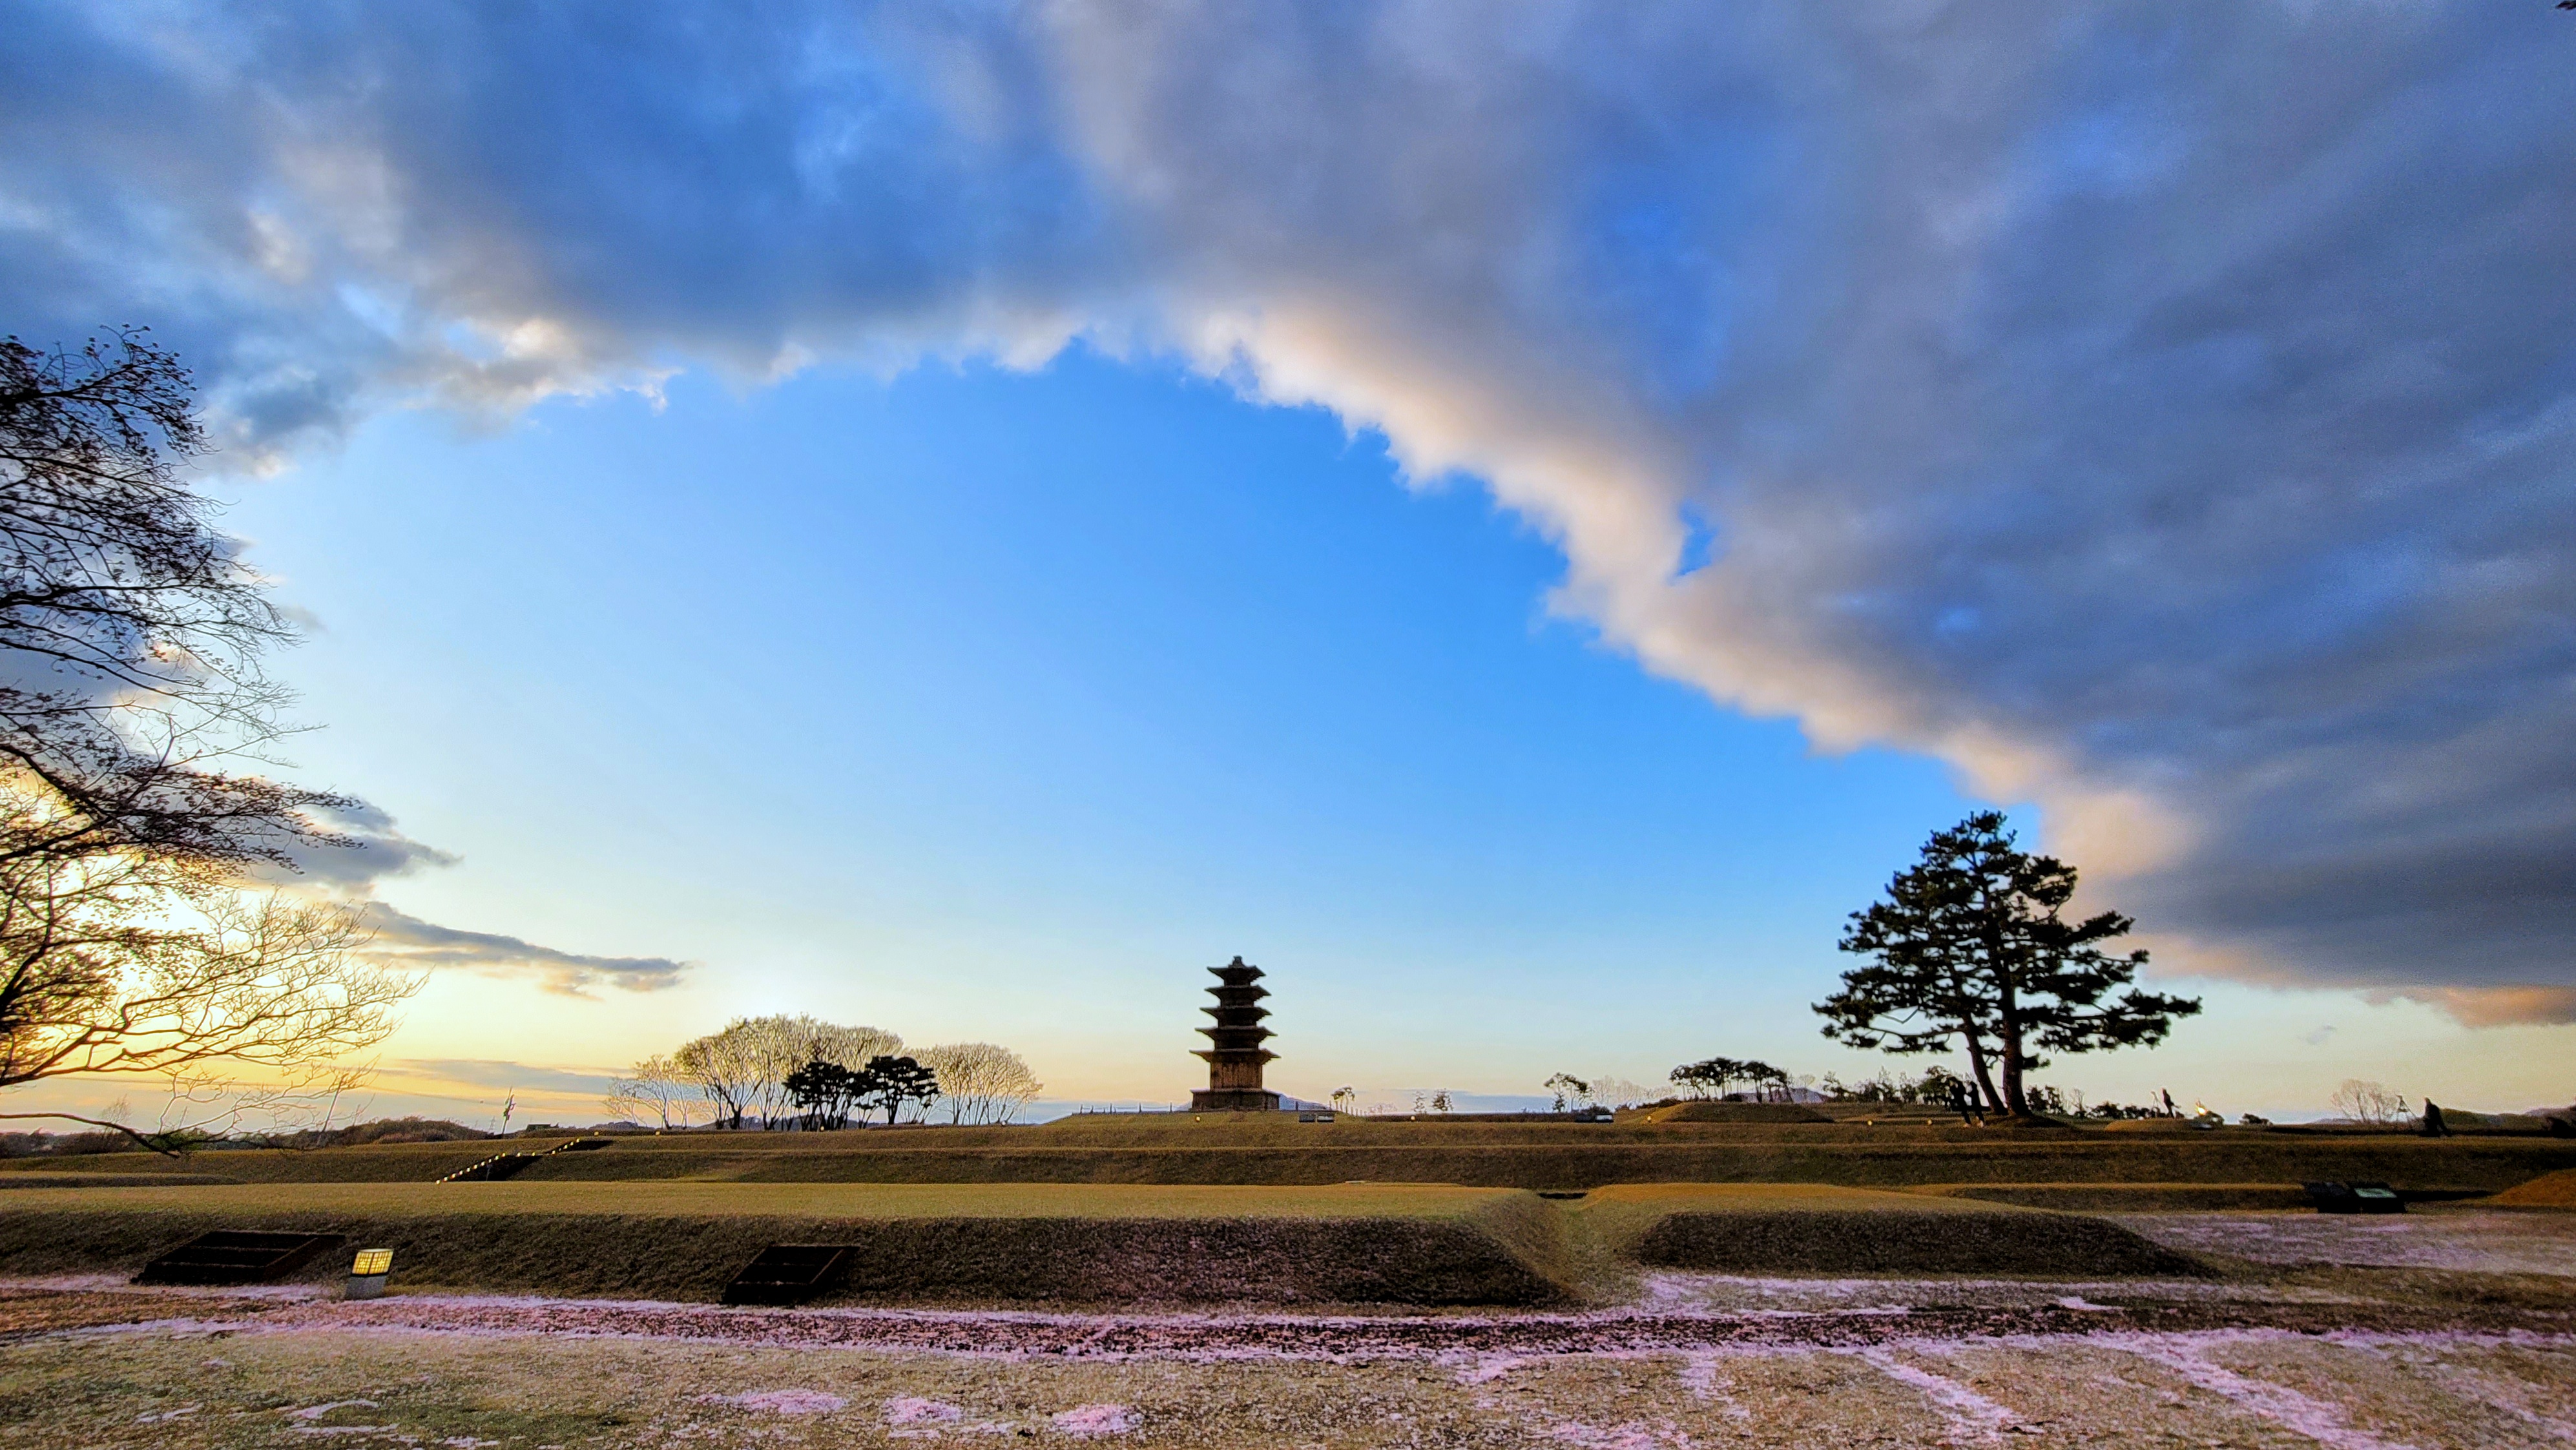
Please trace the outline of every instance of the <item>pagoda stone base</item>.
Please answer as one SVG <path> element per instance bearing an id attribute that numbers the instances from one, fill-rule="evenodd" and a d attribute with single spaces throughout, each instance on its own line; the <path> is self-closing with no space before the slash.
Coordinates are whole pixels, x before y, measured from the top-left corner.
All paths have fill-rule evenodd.
<path id="1" fill-rule="evenodd" d="M 1190 1108 L 1193 1112 L 1221 1111 L 1234 1112 L 1264 1112 L 1285 1110 L 1280 1093 L 1257 1089 L 1244 1090 L 1199 1090 L 1192 1093 Z"/>

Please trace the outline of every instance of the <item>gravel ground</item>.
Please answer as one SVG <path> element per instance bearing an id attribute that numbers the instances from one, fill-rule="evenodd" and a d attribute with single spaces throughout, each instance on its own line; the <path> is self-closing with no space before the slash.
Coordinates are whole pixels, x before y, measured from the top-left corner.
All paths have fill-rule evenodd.
<path id="1" fill-rule="evenodd" d="M 2323 1264 L 2576 1277 L 2576 1214 L 2541 1211 L 2438 1209 L 2391 1216 L 2356 1216 L 2289 1213 L 2156 1214 L 2115 1216 L 2115 1221 L 2171 1247 L 2224 1254 L 2265 1264 Z"/>
<path id="2" fill-rule="evenodd" d="M 1221 1358 L 982 1355 L 407 1331 L 262 1333 L 167 1324 L 145 1330 L 44 1335 L 0 1350 L 0 1445 L 238 1450 L 287 1445 L 440 1446 L 463 1450 L 655 1450 L 665 1447 L 818 1447 L 1085 1441 L 1224 1450 L 1258 1447 L 2125 1446 L 2329 1446 L 2339 1450 L 2518 1450 L 2576 1439 L 2576 1334 L 2303 1334 L 2267 1329 L 2019 1335 L 1896 1334 L 1865 1345 L 1742 1342 L 1689 1351 L 1403 1354 L 1332 1362 L 1279 1355 Z"/>
<path id="3" fill-rule="evenodd" d="M 2485 1212 L 2357 1222 L 2272 1214 L 2143 1216 L 2134 1225 L 2167 1241 L 2285 1265 L 2224 1280 L 2067 1282 L 1646 1275 L 1634 1303 L 1581 1313 L 1295 1314 L 836 1309 L 773 1311 L 676 1304 L 420 1295 L 348 1304 L 306 1285 L 260 1290 L 136 1290 L 102 1277 L 0 1283 L 0 1450 L 35 1447 L 439 1446 L 454 1450 L 635 1450 L 1063 1442 L 1233 1450 L 1276 1447 L 2213 1446 L 2459 1450 L 2576 1444 L 2576 1287 L 2552 1269 L 2576 1222 Z"/>

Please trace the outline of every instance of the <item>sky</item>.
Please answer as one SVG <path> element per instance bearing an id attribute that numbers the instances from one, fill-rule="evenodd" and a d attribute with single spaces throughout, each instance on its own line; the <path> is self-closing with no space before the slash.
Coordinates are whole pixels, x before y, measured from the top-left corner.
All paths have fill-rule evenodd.
<path id="1" fill-rule="evenodd" d="M 373 903 L 385 952 L 433 972 L 379 1076 L 381 1111 L 593 1117 L 608 1074 L 741 1014 L 786 1011 L 1022 1050 L 1058 1101 L 1173 1102 L 1191 1087 L 1203 968 L 1239 953 L 1272 972 L 1285 1090 L 1530 1095 L 1554 1071 L 1642 1080 L 1715 1052 L 1850 1076 L 1882 1065 L 1817 1034 L 1840 927 L 1933 830 L 1989 803 L 2086 871 L 2087 901 L 2136 915 L 2158 985 L 2208 1002 L 2162 1049 L 2061 1061 L 2039 1075 L 2093 1096 L 2313 1116 L 2344 1077 L 2491 1110 L 2576 1098 L 2576 559 L 2576 119 L 2563 104 L 2576 20 L 2545 5 L 1033 5 L 489 6 L 1 4 L 0 328 L 43 343 L 140 322 L 196 365 L 221 446 L 204 481 L 309 637 L 276 667 L 301 693 L 295 776 L 364 797 L 367 849 L 312 861 L 301 887 Z"/>

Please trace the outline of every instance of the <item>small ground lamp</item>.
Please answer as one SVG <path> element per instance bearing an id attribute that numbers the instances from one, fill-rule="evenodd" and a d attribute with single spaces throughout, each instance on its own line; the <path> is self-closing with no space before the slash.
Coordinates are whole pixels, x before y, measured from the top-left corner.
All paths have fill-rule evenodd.
<path id="1" fill-rule="evenodd" d="M 392 1250 L 384 1248 L 361 1249 L 356 1255 L 351 1268 L 344 1298 L 354 1300 L 382 1297 L 385 1293 L 393 1258 Z"/>

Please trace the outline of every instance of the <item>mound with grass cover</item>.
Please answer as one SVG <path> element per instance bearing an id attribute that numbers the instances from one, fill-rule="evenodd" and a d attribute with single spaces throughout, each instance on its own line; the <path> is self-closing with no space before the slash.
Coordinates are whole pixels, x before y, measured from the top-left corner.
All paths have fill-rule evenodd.
<path id="1" fill-rule="evenodd" d="M 2576 1209 L 2576 1170 L 2563 1170 L 2542 1176 L 2499 1193 L 2484 1201 L 2488 1204 L 2503 1207 Z"/>
<path id="2" fill-rule="evenodd" d="M 2300 1183 L 2005 1183 L 1925 1185 L 1906 1189 L 1911 1194 L 1966 1199 L 2078 1213 L 2210 1212 L 2261 1210 L 2298 1211 L 2314 1207 Z"/>
<path id="3" fill-rule="evenodd" d="M 561 1153 L 532 1162 L 512 1182 L 697 1181 L 916 1184 L 1134 1184 L 1333 1185 L 1359 1180 L 1569 1191 L 1622 1183 L 1715 1182 L 1830 1183 L 1864 1188 L 1979 1183 L 2295 1183 L 2308 1180 L 2385 1181 L 2406 1189 L 2501 1190 L 2576 1164 L 2576 1139 L 2272 1129 L 2179 1127 L 2172 1138 L 2086 1126 L 2025 1132 L 1960 1125 L 1955 1118 L 1853 1116 L 1848 1105 L 1825 1104 L 1826 1122 L 1461 1122 L 1360 1120 L 1300 1124 L 1295 1114 L 1101 1114 L 1032 1127 L 911 1127 L 814 1133 L 712 1132 L 619 1135 L 605 1151 Z M 135 1153 L 0 1160 L 0 1181 L 25 1173 L 206 1173 L 248 1182 L 426 1182 L 502 1151 L 539 1152 L 561 1139 L 549 1136 L 492 1141 L 195 1152 L 182 1161 Z M 1807 1105 L 1725 1105 L 1804 1113 Z"/>
<path id="4" fill-rule="evenodd" d="M 1590 1194 L 1577 1210 L 1611 1250 L 1647 1266 L 1733 1273 L 1820 1274 L 1927 1273 L 2051 1277 L 2199 1275 L 2209 1266 L 2102 1219 L 1967 1199 L 1810 1185 L 1620 1185 Z"/>
<path id="5" fill-rule="evenodd" d="M 242 1180 L 214 1174 L 178 1172 L 104 1172 L 82 1173 L 16 1172 L 0 1174 L 0 1189 L 198 1186 L 239 1184 Z"/>
<path id="6" fill-rule="evenodd" d="M 130 1272 L 166 1248 L 212 1228 L 335 1232 L 362 1246 L 394 1249 L 397 1286 L 709 1301 L 767 1243 L 848 1243 L 856 1249 L 847 1291 L 854 1296 L 963 1301 L 1363 1303 L 1537 1305 L 1567 1297 L 1562 1217 L 1529 1192 L 1436 1186 L 1291 1188 L 502 1182 L 428 1185 L 326 1184 L 32 1190 L 0 1198 L 0 1273 Z"/>

